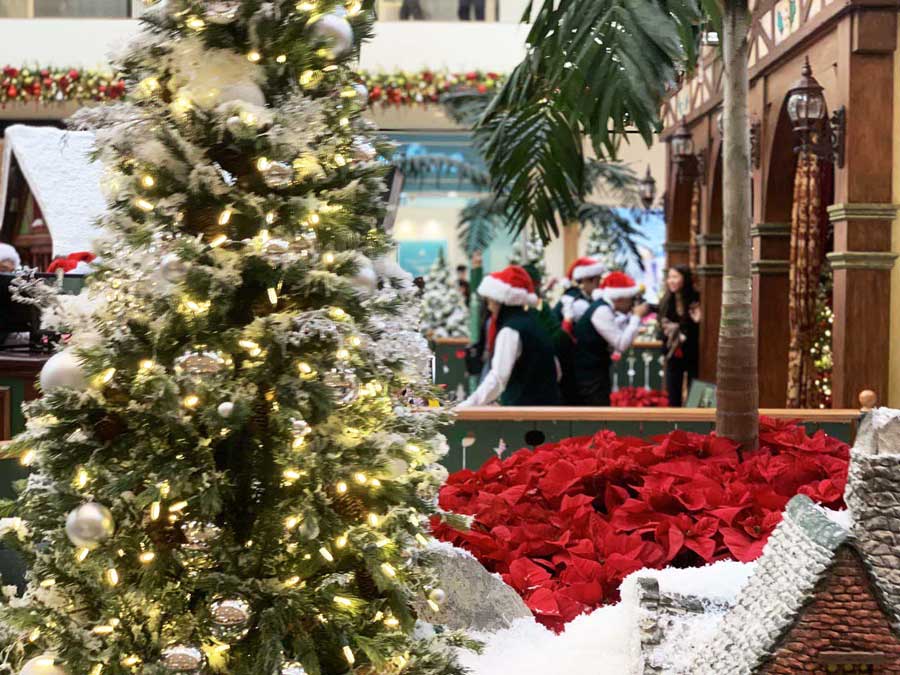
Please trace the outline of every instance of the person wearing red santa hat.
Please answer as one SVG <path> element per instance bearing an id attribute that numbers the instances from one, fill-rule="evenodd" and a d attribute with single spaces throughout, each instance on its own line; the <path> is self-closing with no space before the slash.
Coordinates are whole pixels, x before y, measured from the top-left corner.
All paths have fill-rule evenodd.
<path id="1" fill-rule="evenodd" d="M 504 406 L 559 405 L 558 368 L 551 340 L 537 322 L 536 312 L 528 310 L 537 306 L 538 300 L 531 277 L 523 267 L 512 265 L 501 271 L 490 274 L 481 281 L 477 291 L 487 302 L 490 318 L 486 348 L 489 354 L 490 370 L 475 391 L 457 407 L 486 405 L 498 400 Z"/>
<path id="2" fill-rule="evenodd" d="M 16 270 L 21 264 L 20 256 L 14 247 L 5 243 L 0 243 L 0 273 L 10 273 Z"/>
<path id="3" fill-rule="evenodd" d="M 574 326 L 591 304 L 591 294 L 599 286 L 604 270 L 603 264 L 590 257 L 580 257 L 574 261 L 567 271 L 567 277 L 572 283 L 554 307 L 553 313 L 562 330 L 556 341 L 557 354 L 562 370 L 560 388 L 564 404 L 569 405 L 579 405 L 579 398 L 575 382 L 574 337 Z"/>
<path id="4" fill-rule="evenodd" d="M 582 405 L 610 406 L 612 353 L 625 351 L 629 348 L 637 335 L 642 317 L 646 315 L 649 308 L 645 302 L 633 307 L 634 298 L 641 293 L 641 288 L 629 275 L 615 270 L 604 277 L 599 288 L 594 291 L 592 303 L 575 325 L 575 375 L 576 385 Z M 616 312 L 629 315 L 624 323 L 616 320 Z"/>

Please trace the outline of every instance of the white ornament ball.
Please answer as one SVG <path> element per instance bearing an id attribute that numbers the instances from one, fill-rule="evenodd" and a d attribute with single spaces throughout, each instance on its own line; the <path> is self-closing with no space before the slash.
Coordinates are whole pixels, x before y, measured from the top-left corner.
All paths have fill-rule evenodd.
<path id="1" fill-rule="evenodd" d="M 356 273 L 352 278 L 353 285 L 360 291 L 369 292 L 376 290 L 378 281 L 378 275 L 368 258 L 364 256 L 360 256 L 360 264 Z"/>
<path id="2" fill-rule="evenodd" d="M 435 588 L 429 592 L 429 599 L 433 602 L 438 605 L 443 605 L 446 601 L 447 598 L 446 593 L 443 589 Z"/>
<path id="3" fill-rule="evenodd" d="M 299 662 L 294 661 L 288 662 L 282 665 L 280 671 L 280 675 L 307 675 L 307 672 Z"/>
<path id="4" fill-rule="evenodd" d="M 223 418 L 227 419 L 233 414 L 234 408 L 234 403 L 230 401 L 226 401 L 218 405 L 217 410 L 218 414 Z"/>
<path id="5" fill-rule="evenodd" d="M 231 101 L 241 101 L 258 106 L 263 107 L 267 106 L 265 96 L 261 88 L 255 83 L 251 81 L 244 81 L 231 84 L 222 87 L 216 99 L 218 103 L 223 103 Z"/>
<path id="6" fill-rule="evenodd" d="M 82 548 L 93 549 L 100 545 L 103 541 L 113 534 L 115 528 L 113 516 L 109 509 L 103 505 L 95 502 L 88 502 L 72 510 L 67 517 L 65 529 L 67 537 L 74 545 Z"/>
<path id="7" fill-rule="evenodd" d="M 72 349 L 61 351 L 49 358 L 42 368 L 40 375 L 40 386 L 45 393 L 59 387 L 64 387 L 79 390 L 87 389 L 88 383 L 81 360 L 75 355 Z"/>
<path id="8" fill-rule="evenodd" d="M 180 283 L 186 276 L 189 268 L 188 264 L 175 253 L 167 253 L 160 259 L 160 272 L 163 278 L 170 283 L 175 284 Z"/>
<path id="9" fill-rule="evenodd" d="M 387 462 L 385 469 L 388 475 L 393 478 L 398 478 L 406 474 L 409 470 L 409 466 L 408 462 L 400 458 L 394 457 Z"/>
<path id="10" fill-rule="evenodd" d="M 54 656 L 49 654 L 44 654 L 28 661 L 23 667 L 18 675 L 67 675 L 67 673 L 57 662 Z"/>
<path id="11" fill-rule="evenodd" d="M 312 23 L 311 30 L 315 37 L 329 40 L 332 54 L 336 57 L 344 55 L 352 49 L 354 37 L 352 27 L 346 19 L 335 13 L 330 13 L 322 16 Z"/>

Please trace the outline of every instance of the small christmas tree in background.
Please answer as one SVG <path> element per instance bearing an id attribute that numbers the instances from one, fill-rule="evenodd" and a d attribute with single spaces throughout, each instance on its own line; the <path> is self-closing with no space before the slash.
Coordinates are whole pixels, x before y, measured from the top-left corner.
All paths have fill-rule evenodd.
<path id="1" fill-rule="evenodd" d="M 456 278 L 447 263 L 442 249 L 425 279 L 425 286 L 422 298 L 422 313 L 421 328 L 423 333 L 434 338 L 459 337 L 469 337 L 469 310 L 465 303 L 465 298 L 459 290 Z"/>
<path id="2" fill-rule="evenodd" d="M 621 261 L 616 254 L 616 248 L 607 228 L 600 224 L 594 224 L 591 228 L 588 239 L 586 255 L 602 263 L 606 270 L 614 270 L 621 266 Z"/>
<path id="3" fill-rule="evenodd" d="M 525 243 L 525 252 L 518 242 L 514 247 L 513 252 L 509 259 L 509 264 L 522 266 L 531 265 L 536 269 L 542 280 L 547 280 L 547 271 L 545 257 L 545 246 L 542 240 L 535 230 L 531 230 Z"/>
<path id="4" fill-rule="evenodd" d="M 147 28 L 121 60 L 133 102 L 87 112 L 80 119 L 97 127 L 98 152 L 108 171 L 108 240 L 98 246 L 101 261 L 86 290 L 96 307 L 70 315 L 74 339 L 49 360 L 40 377 L 44 397 L 28 406 L 28 429 L 11 447 L 32 470 L 17 502 L 5 507 L 17 517 L 5 540 L 21 550 L 29 567 L 27 590 L 3 606 L 0 616 L 13 637 L 0 655 L 0 671 L 32 675 L 154 675 L 213 672 L 234 675 L 456 675 L 463 672 L 448 649 L 412 638 L 415 598 L 437 610 L 445 597 L 426 565 L 428 521 L 444 471 L 435 462 L 446 451 L 440 411 L 408 406 L 430 396 L 427 344 L 413 327 L 418 313 L 413 285 L 385 258 L 392 244 L 381 229 L 384 164 L 376 161 L 377 146 L 360 114 L 368 99 L 349 66 L 374 17 L 357 3 L 238 0 L 164 0 L 146 15 Z"/>

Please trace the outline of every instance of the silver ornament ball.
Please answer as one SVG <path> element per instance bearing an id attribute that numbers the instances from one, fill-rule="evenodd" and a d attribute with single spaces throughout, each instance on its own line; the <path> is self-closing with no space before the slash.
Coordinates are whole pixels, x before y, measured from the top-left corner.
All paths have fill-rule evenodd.
<path id="1" fill-rule="evenodd" d="M 174 360 L 175 371 L 180 374 L 206 376 L 218 373 L 224 369 L 229 365 L 229 359 L 219 352 L 200 350 L 188 350 Z"/>
<path id="2" fill-rule="evenodd" d="M 40 374 L 40 383 L 42 390 L 46 393 L 56 388 L 62 387 L 83 390 L 87 388 L 88 383 L 81 360 L 75 355 L 73 350 L 68 349 L 57 353 L 50 357 L 44 365 Z"/>
<path id="3" fill-rule="evenodd" d="M 287 187 L 293 183 L 294 175 L 294 171 L 292 166 L 286 163 L 277 161 L 269 163 L 266 169 L 262 171 L 263 179 L 265 183 L 268 187 L 277 189 Z"/>
<path id="4" fill-rule="evenodd" d="M 353 156 L 358 161 L 371 161 L 377 157 L 377 149 L 370 143 L 362 139 L 354 139 L 353 144 Z"/>
<path id="5" fill-rule="evenodd" d="M 88 502 L 74 509 L 68 514 L 65 527 L 66 535 L 75 546 L 88 549 L 94 549 L 113 534 L 115 527 L 113 516 L 109 509 L 103 505 L 95 502 Z"/>
<path id="6" fill-rule="evenodd" d="M 177 644 L 166 648 L 162 652 L 160 658 L 160 664 L 167 671 L 173 673 L 184 673 L 194 675 L 199 675 L 205 666 L 206 660 L 204 653 L 197 646 Z"/>
<path id="7" fill-rule="evenodd" d="M 324 384 L 331 390 L 334 395 L 336 403 L 340 406 L 345 406 L 350 404 L 358 397 L 359 391 L 359 387 L 358 380 L 354 371 L 350 368 L 339 366 L 327 371 L 323 378 Z"/>
<path id="8" fill-rule="evenodd" d="M 19 670 L 19 675 L 67 675 L 67 671 L 60 666 L 55 656 L 51 654 L 44 654 L 27 661 L 20 672 Z"/>
<path id="9" fill-rule="evenodd" d="M 221 417 L 226 419 L 230 417 L 233 413 L 235 407 L 233 402 L 229 401 L 225 401 L 220 404 L 217 408 L 217 412 Z"/>
<path id="10" fill-rule="evenodd" d="M 431 601 L 438 605 L 443 605 L 446 601 L 447 598 L 446 593 L 443 589 L 439 588 L 435 588 L 430 591 L 428 597 Z"/>
<path id="11" fill-rule="evenodd" d="M 182 548 L 189 551 L 206 551 L 210 548 L 210 544 L 221 534 L 221 528 L 211 523 L 207 523 L 199 521 L 186 521 L 181 526 L 182 532 L 186 539 L 186 543 L 182 544 Z"/>
<path id="12" fill-rule="evenodd" d="M 241 598 L 220 598 L 213 601 L 210 605 L 209 612 L 212 625 L 211 630 L 213 636 L 220 640 L 238 640 L 244 637 L 249 631 L 249 626 L 252 616 L 252 611 L 248 602 Z"/>
<path id="13" fill-rule="evenodd" d="M 279 675 L 307 675 L 307 672 L 299 662 L 293 661 L 284 663 L 281 667 Z"/>
<path id="14" fill-rule="evenodd" d="M 231 23 L 235 21 L 238 15 L 238 11 L 241 3 L 237 0 L 219 0 L 217 1 L 208 3 L 204 10 L 204 14 L 205 18 L 209 23 L 223 25 Z"/>
<path id="15" fill-rule="evenodd" d="M 336 13 L 332 12 L 321 16 L 312 23 L 311 31 L 314 36 L 328 41 L 332 55 L 336 58 L 343 56 L 352 49 L 354 37 L 352 27 L 346 19 Z"/>
<path id="16" fill-rule="evenodd" d="M 180 283 L 186 276 L 189 268 L 188 264 L 184 261 L 175 253 L 167 253 L 160 259 L 160 272 L 163 278 L 168 282 L 174 284 Z"/>

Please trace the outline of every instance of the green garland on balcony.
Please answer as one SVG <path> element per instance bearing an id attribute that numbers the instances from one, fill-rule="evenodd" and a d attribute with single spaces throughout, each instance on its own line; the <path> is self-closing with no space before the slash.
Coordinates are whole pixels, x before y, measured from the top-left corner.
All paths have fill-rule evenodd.
<path id="1" fill-rule="evenodd" d="M 103 102 L 126 97 L 125 82 L 118 75 L 108 71 L 63 67 L 17 67 L 8 65 L 3 68 L 0 80 L 0 106 L 18 103 L 52 104 L 71 101 L 80 102 Z M 369 72 L 361 72 L 362 83 L 368 88 L 370 103 L 386 106 L 418 106 L 438 103 L 442 95 L 463 91 L 471 91 L 488 94 L 501 84 L 505 76 L 492 72 L 478 71 L 460 72 L 426 70 L 421 71 Z"/>
<path id="2" fill-rule="evenodd" d="M 0 105 L 4 106 L 15 103 L 28 103 L 47 104 L 71 101 L 82 102 L 92 101 L 103 102 L 122 98 L 125 93 L 125 83 L 121 78 L 110 72 L 87 69 L 54 67 L 50 68 L 40 68 L 18 67 L 8 65 L 3 68 L 0 80 Z"/>

